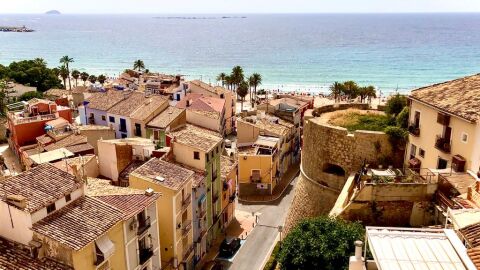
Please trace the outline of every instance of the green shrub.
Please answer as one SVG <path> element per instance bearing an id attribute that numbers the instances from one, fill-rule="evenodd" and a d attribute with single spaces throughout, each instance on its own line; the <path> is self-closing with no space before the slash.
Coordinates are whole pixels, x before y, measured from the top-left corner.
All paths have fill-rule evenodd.
<path id="1" fill-rule="evenodd" d="M 408 138 L 408 131 L 400 127 L 394 126 L 390 126 L 386 128 L 384 132 L 388 135 L 389 135 L 390 139 L 394 141 L 395 142 L 406 142 Z"/>
<path id="2" fill-rule="evenodd" d="M 331 218 L 327 216 L 321 216 L 316 218 L 306 219 L 302 221 L 287 235 L 282 244 L 282 247 L 276 256 L 282 270 L 319 269 L 329 270 L 348 269 L 349 258 L 354 252 L 354 241 L 364 239 L 364 229 L 362 225 L 356 222 L 352 223 L 339 219 Z"/>
<path id="3" fill-rule="evenodd" d="M 268 261 L 267 262 L 264 267 L 264 270 L 275 270 L 276 267 L 278 262 L 277 263 L 276 257 L 279 251 L 281 246 L 281 242 L 277 242 Z"/>
<path id="4" fill-rule="evenodd" d="M 405 106 L 402 111 L 396 116 L 396 122 L 397 126 L 402 128 L 407 129 L 408 128 L 409 112 L 409 107 Z"/>
<path id="5" fill-rule="evenodd" d="M 396 95 L 388 99 L 388 100 L 386 104 L 385 112 L 388 114 L 395 116 L 399 114 L 407 104 L 407 99 L 405 96 L 398 94 L 396 94 Z"/>

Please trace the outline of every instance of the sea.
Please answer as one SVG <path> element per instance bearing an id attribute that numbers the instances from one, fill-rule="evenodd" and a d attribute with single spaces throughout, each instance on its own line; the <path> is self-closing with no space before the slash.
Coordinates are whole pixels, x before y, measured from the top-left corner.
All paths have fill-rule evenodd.
<path id="1" fill-rule="evenodd" d="M 362 85 L 374 85 L 382 93 L 407 92 L 418 87 L 480 72 L 480 14 L 474 13 L 442 14 L 230 14 L 164 15 L 160 14 L 122 15 L 0 15 L 0 26 L 25 26 L 36 31 L 31 33 L 0 33 L 0 64 L 8 64 L 13 61 L 40 57 L 46 60 L 51 68 L 59 65 L 59 58 L 65 55 L 75 58 L 70 68 L 95 74 L 105 74 L 110 77 L 117 77 L 124 69 L 132 67 L 134 60 L 141 59 L 150 71 L 185 75 L 187 79 L 198 79 L 215 84 L 217 75 L 221 72 L 229 73 L 234 65 L 241 65 L 247 75 L 255 72 L 261 74 L 263 79 L 262 89 L 304 92 L 328 92 L 328 86 L 335 81 L 353 80 Z"/>

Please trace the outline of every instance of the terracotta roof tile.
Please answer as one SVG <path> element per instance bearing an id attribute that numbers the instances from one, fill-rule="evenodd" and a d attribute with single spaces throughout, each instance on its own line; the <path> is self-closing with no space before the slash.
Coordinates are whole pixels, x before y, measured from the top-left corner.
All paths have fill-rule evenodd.
<path id="1" fill-rule="evenodd" d="M 476 267 L 478 269 L 480 269 L 480 247 L 475 247 L 477 248 L 472 248 L 467 250 L 467 253 L 473 263 Z"/>
<path id="2" fill-rule="evenodd" d="M 71 172 L 72 172 L 71 167 L 73 165 L 75 165 L 79 167 L 91 161 L 91 160 L 96 158 L 96 156 L 94 155 L 84 155 L 86 156 L 82 156 L 64 159 L 63 160 L 52 163 L 51 164 L 60 169 L 64 171 Z M 67 166 L 69 167 L 67 169 L 66 165 Z"/>
<path id="3" fill-rule="evenodd" d="M 97 199 L 85 196 L 71 203 L 34 224 L 31 229 L 37 233 L 48 237 L 75 250 L 79 250 L 98 238 L 104 234 L 123 219 L 123 212 Z"/>
<path id="4" fill-rule="evenodd" d="M 145 94 L 141 92 L 133 92 L 110 108 L 107 113 L 125 116 L 130 116 L 130 114 L 134 112 L 138 107 L 144 105 L 145 98 Z"/>
<path id="5" fill-rule="evenodd" d="M 139 213 L 156 201 L 160 197 L 160 193 L 155 193 L 149 196 L 145 194 L 139 194 L 117 195 L 103 195 L 94 197 L 120 210 L 123 214 L 123 219 L 126 220 Z"/>
<path id="6" fill-rule="evenodd" d="M 16 176 L 7 179 L 0 182 L 0 198 L 4 199 L 8 195 L 23 195 L 27 200 L 27 206 L 25 210 L 31 213 L 36 211 L 59 199 L 69 193 L 80 188 L 83 184 L 77 182 L 75 177 L 56 167 L 51 164 L 45 163 L 37 166 Z"/>
<path id="7" fill-rule="evenodd" d="M 52 144 L 48 145 L 44 147 L 46 151 L 51 151 L 62 148 L 75 145 L 83 144 L 87 143 L 87 137 L 86 137 L 82 135 L 75 134 L 73 134 L 60 140 Z"/>
<path id="8" fill-rule="evenodd" d="M 144 121 L 147 119 L 161 107 L 165 106 L 168 102 L 168 101 L 165 97 L 159 96 L 154 95 L 149 97 L 144 98 L 143 103 L 139 106 L 137 108 L 133 113 L 131 113 L 130 117 L 137 120 Z"/>
<path id="9" fill-rule="evenodd" d="M 181 167 L 189 170 L 194 172 L 192 184 L 193 187 L 198 187 L 198 186 L 206 177 L 206 172 L 204 169 L 203 171 L 189 166 L 175 161 L 175 160 L 171 159 L 173 160 L 164 160 L 170 163 L 172 163 Z"/>
<path id="10" fill-rule="evenodd" d="M 135 174 L 148 179 L 155 183 L 166 187 L 170 189 L 177 190 L 181 188 L 187 181 L 193 177 L 194 172 L 181 167 L 172 163 L 167 162 L 158 158 L 152 158 L 144 164 L 130 174 Z"/>
<path id="11" fill-rule="evenodd" d="M 480 223 L 476 223 L 478 224 L 473 224 L 459 230 L 460 232 L 464 237 L 469 246 L 474 248 L 476 247 L 480 247 Z"/>
<path id="12" fill-rule="evenodd" d="M 69 90 L 63 89 L 56 89 L 52 88 L 44 92 L 44 95 L 47 96 L 57 97 L 61 97 L 65 95 L 66 96 L 69 94 Z"/>
<path id="13" fill-rule="evenodd" d="M 0 237 L 0 269 L 9 270 L 50 270 L 69 270 L 73 268 L 55 261 L 46 257 L 42 258 L 33 259 L 30 255 L 30 250 L 29 252 L 28 247 L 5 239 Z"/>
<path id="14" fill-rule="evenodd" d="M 83 144 L 79 144 L 68 146 L 66 146 L 65 149 L 66 149 L 75 154 L 76 154 L 88 151 L 94 151 L 94 148 L 91 144 L 87 143 L 81 143 Z"/>
<path id="15" fill-rule="evenodd" d="M 178 108 L 171 106 L 169 106 L 169 107 L 150 121 L 147 125 L 147 126 L 157 128 L 165 129 L 175 120 L 183 113 L 185 112 L 185 109 Z"/>
<path id="16" fill-rule="evenodd" d="M 209 92 L 219 95 L 222 93 L 229 92 L 228 90 L 222 87 L 218 86 L 212 86 L 206 83 L 199 80 L 192 80 L 194 81 L 190 81 L 189 84 L 193 84 Z"/>
<path id="17" fill-rule="evenodd" d="M 470 121 L 477 121 L 480 116 L 480 110 L 477 109 L 480 105 L 480 74 L 469 76 L 445 82 L 424 87 L 414 90 L 410 93 L 410 98 L 426 103 L 439 109 Z"/>
<path id="18" fill-rule="evenodd" d="M 114 105 L 123 100 L 125 95 L 129 95 L 128 94 L 127 92 L 112 90 L 108 90 L 110 91 L 102 92 L 98 92 L 92 93 L 92 95 L 88 98 L 87 99 L 88 105 L 87 105 L 89 108 L 104 111 L 106 111 L 113 107 Z"/>
<path id="19" fill-rule="evenodd" d="M 228 174 L 230 174 L 232 170 L 233 170 L 236 168 L 237 164 L 237 162 L 229 157 L 222 155 L 221 156 L 221 160 L 220 158 L 221 163 L 220 167 L 221 171 L 221 176 L 222 178 L 226 178 Z"/>
<path id="20" fill-rule="evenodd" d="M 189 146 L 193 148 L 201 150 L 207 152 L 211 150 L 215 146 L 223 141 L 223 138 L 216 132 L 205 129 L 195 126 L 187 124 L 186 126 L 172 132 L 169 134 L 175 138 L 175 142 L 181 144 Z"/>

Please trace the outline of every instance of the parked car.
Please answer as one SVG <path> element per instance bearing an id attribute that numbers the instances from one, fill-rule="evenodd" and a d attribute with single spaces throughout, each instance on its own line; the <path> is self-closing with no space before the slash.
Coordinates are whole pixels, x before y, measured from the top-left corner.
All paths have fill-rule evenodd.
<path id="1" fill-rule="evenodd" d="M 226 258 L 231 257 L 237 252 L 241 245 L 240 238 L 231 237 L 227 237 L 221 244 L 220 246 L 220 250 L 219 255 Z"/>

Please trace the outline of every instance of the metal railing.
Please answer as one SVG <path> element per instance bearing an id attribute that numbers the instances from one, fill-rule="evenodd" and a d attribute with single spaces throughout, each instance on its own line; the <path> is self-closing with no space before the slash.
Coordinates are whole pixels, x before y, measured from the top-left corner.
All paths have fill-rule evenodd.
<path id="1" fill-rule="evenodd" d="M 11 112 L 8 114 L 8 118 L 15 124 L 21 124 L 34 122 L 48 120 L 52 120 L 57 118 L 59 114 L 55 113 L 51 114 L 39 115 L 28 117 L 21 117 L 17 115 L 13 112 Z"/>
<path id="2" fill-rule="evenodd" d="M 184 251 L 182 255 L 183 255 L 182 258 L 183 256 L 183 261 L 186 261 L 190 255 L 193 251 L 193 245 L 189 245 L 185 250 L 184 248 Z"/>
<path id="3" fill-rule="evenodd" d="M 183 212 L 186 208 L 187 209 L 191 202 L 191 194 L 189 194 L 183 198 L 182 201 L 182 210 Z"/>
<path id="4" fill-rule="evenodd" d="M 420 127 L 416 125 L 413 123 L 412 123 L 408 126 L 408 130 L 411 135 L 416 136 L 420 136 Z"/>
<path id="5" fill-rule="evenodd" d="M 151 247 L 147 248 L 142 248 L 139 251 L 139 261 L 140 265 L 142 265 L 150 259 L 153 255 L 153 248 Z"/>
<path id="6" fill-rule="evenodd" d="M 150 217 L 147 217 L 144 221 L 140 222 L 137 230 L 137 235 L 141 235 L 142 234 L 151 226 L 151 222 Z"/>
<path id="7" fill-rule="evenodd" d="M 435 143 L 435 147 L 441 151 L 445 153 L 450 153 L 451 151 L 451 141 L 443 137 L 444 136 L 437 135 L 436 138 Z"/>
<path id="8" fill-rule="evenodd" d="M 192 227 L 192 223 L 191 220 L 187 220 L 187 221 L 182 222 L 182 236 L 187 236 L 190 231 Z"/>

